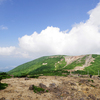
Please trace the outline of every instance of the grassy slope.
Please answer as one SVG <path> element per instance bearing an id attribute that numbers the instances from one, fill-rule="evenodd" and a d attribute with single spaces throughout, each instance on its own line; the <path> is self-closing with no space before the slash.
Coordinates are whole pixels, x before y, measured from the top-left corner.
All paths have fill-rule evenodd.
<path id="1" fill-rule="evenodd" d="M 95 58 L 94 62 L 92 62 L 90 66 L 85 68 L 85 72 L 86 71 L 93 75 L 98 75 L 98 69 L 100 73 L 100 55 L 93 54 L 92 57 Z"/>
<path id="2" fill-rule="evenodd" d="M 91 74 L 91 75 L 98 75 L 98 70 L 99 70 L 99 73 L 100 73 L 100 55 L 93 54 L 92 57 L 95 58 L 94 62 L 91 62 L 91 65 L 85 68 L 83 71 L 76 71 L 72 73 L 76 73 L 76 74 Z M 100 74 L 99 75 L 100 75 Z"/>
<path id="3" fill-rule="evenodd" d="M 47 56 L 43 57 L 42 57 L 29 62 L 25 63 L 21 65 L 20 65 L 12 70 L 8 72 L 8 74 L 17 75 L 21 73 L 29 73 L 29 72 L 38 68 L 41 67 L 43 61 L 49 57 Z"/>
<path id="4" fill-rule="evenodd" d="M 12 70 L 8 72 L 9 74 L 16 75 L 20 75 L 22 73 L 31 74 L 38 73 L 42 71 L 49 71 L 47 70 L 51 71 L 49 70 L 55 70 L 55 63 L 56 63 L 62 59 L 63 58 L 64 60 L 64 57 L 59 55 L 60 56 L 54 56 L 53 59 L 51 55 L 51 57 L 45 56 L 47 57 L 42 57 L 35 60 L 31 61 L 19 66 Z M 42 65 L 43 63 L 47 63 L 47 65 Z"/>
<path id="5" fill-rule="evenodd" d="M 50 56 L 52 57 L 48 56 L 39 58 L 35 60 L 31 61 L 19 66 L 12 70 L 8 72 L 9 74 L 16 75 L 21 75 L 19 74 L 24 73 L 32 75 L 38 74 L 51 75 L 57 75 L 57 74 L 61 75 L 61 73 L 68 73 L 64 70 L 68 69 L 72 69 L 76 67 L 77 66 L 83 66 L 81 65 L 85 64 L 85 60 L 88 55 L 84 56 L 80 61 L 79 59 L 73 62 L 64 68 L 63 68 L 66 64 L 64 56 L 52 56 L 54 57 Z M 88 67 L 86 67 L 84 71 L 78 71 L 75 73 L 86 74 L 87 74 L 88 71 L 90 74 L 98 74 L 98 69 L 100 72 L 100 60 L 99 62 L 100 58 L 100 55 L 92 55 L 95 60 L 96 61 L 92 62 L 92 65 Z M 47 63 L 46 65 L 42 65 L 43 63 Z"/>

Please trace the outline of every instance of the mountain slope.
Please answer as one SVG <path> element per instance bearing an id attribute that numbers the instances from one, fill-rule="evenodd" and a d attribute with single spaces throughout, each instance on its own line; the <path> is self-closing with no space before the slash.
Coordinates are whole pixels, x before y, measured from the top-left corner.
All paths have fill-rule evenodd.
<path id="1" fill-rule="evenodd" d="M 36 72 L 38 69 L 38 71 L 42 71 L 55 70 L 55 63 L 61 60 L 62 58 L 64 61 L 64 57 L 61 55 L 62 56 L 59 55 L 57 56 L 47 56 L 39 58 L 34 60 L 21 65 L 8 72 L 9 74 L 16 75 L 23 73 L 29 74 L 28 73 Z M 60 67 L 60 64 L 59 65 Z"/>
<path id="2" fill-rule="evenodd" d="M 8 74 L 17 75 L 19 75 L 23 73 L 31 75 L 40 74 L 50 75 L 50 74 L 54 75 L 54 73 L 60 74 L 61 76 L 61 73 L 67 73 L 67 71 L 65 70 L 72 71 L 76 71 L 77 73 L 77 70 L 83 70 L 84 72 L 88 72 L 92 74 L 98 74 L 98 70 L 100 70 L 100 60 L 99 62 L 100 58 L 100 55 L 94 55 L 90 54 L 92 55 L 88 55 L 74 56 L 67 56 L 63 55 L 49 56 L 42 57 L 26 63 L 19 66 L 8 72 Z"/>

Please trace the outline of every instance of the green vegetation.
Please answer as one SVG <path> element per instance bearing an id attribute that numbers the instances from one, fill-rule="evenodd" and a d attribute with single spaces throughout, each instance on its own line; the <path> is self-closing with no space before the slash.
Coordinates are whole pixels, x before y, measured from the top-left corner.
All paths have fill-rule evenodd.
<path id="1" fill-rule="evenodd" d="M 5 83 L 0 83 L 0 90 L 4 89 L 9 85 Z"/>
<path id="2" fill-rule="evenodd" d="M 60 69 L 61 69 L 68 63 L 65 62 L 65 58 L 63 57 L 62 59 L 55 64 L 55 70 Z"/>
<path id="3" fill-rule="evenodd" d="M 16 75 L 21 75 L 19 74 L 24 73 L 28 74 L 29 72 L 38 68 L 41 67 L 42 64 L 44 60 L 48 58 L 48 56 L 44 57 L 42 57 L 29 62 L 25 63 L 21 65 L 20 65 L 7 73 L 9 74 Z"/>
<path id="4" fill-rule="evenodd" d="M 95 58 L 94 62 L 91 63 L 91 65 L 85 68 L 86 69 L 84 70 L 89 72 L 89 74 L 94 75 L 98 75 L 98 69 L 100 73 L 100 55 L 93 54 L 92 57 Z"/>
<path id="5" fill-rule="evenodd" d="M 27 75 L 32 75 L 46 73 L 50 71 L 49 75 L 52 71 L 53 70 L 55 70 L 55 63 L 58 63 L 56 62 L 61 61 L 62 63 L 62 64 L 59 64 L 59 66 L 63 66 L 63 64 L 64 61 L 65 63 L 65 60 L 63 56 L 61 55 L 57 55 L 59 56 L 50 56 L 42 57 L 32 61 L 26 63 L 19 66 L 8 72 L 8 74 L 11 74 L 15 76 L 21 77 L 23 72 L 24 73 Z M 62 58 L 64 60 L 62 61 L 61 60 Z"/>
<path id="6" fill-rule="evenodd" d="M 91 85 L 90 83 L 91 87 L 95 87 L 92 83 Z"/>
<path id="7" fill-rule="evenodd" d="M 37 78 L 42 75 L 31 75 L 27 77 L 30 78 Z"/>
<path id="8" fill-rule="evenodd" d="M 33 85 L 33 90 L 36 94 L 37 93 L 49 92 L 49 91 L 44 89 L 37 86 Z"/>
<path id="9" fill-rule="evenodd" d="M 69 75 L 69 72 L 65 70 L 68 70 L 73 69 L 77 66 L 82 66 L 84 65 L 88 55 L 87 55 L 82 58 L 80 58 L 68 65 L 67 64 L 65 61 L 65 60 L 64 56 L 66 55 L 57 55 L 53 56 L 48 56 L 42 57 L 26 63 L 19 66 L 8 72 L 8 74 L 14 75 L 16 77 L 27 77 L 25 76 L 30 75 L 29 77 L 33 78 L 37 78 L 41 75 L 54 76 L 65 76 Z M 87 67 L 83 70 L 82 71 L 80 70 L 72 72 L 73 74 L 77 74 L 86 75 L 86 74 L 97 75 L 98 73 L 98 69 L 100 72 L 100 55 L 93 54 L 92 57 L 95 58 L 94 62 L 92 62 L 90 66 Z"/>
<path id="10" fill-rule="evenodd" d="M 3 72 L 1 73 L 0 74 L 0 90 L 4 89 L 9 85 L 5 83 L 1 83 L 2 78 L 3 79 L 10 78 L 12 77 L 7 74 L 8 73 Z"/>
<path id="11" fill-rule="evenodd" d="M 44 89 L 33 85 L 33 90 L 35 93 L 44 92 L 46 90 Z"/>
<path id="12" fill-rule="evenodd" d="M 89 79 L 88 82 L 90 82 L 94 83 L 94 81 Z"/>
<path id="13" fill-rule="evenodd" d="M 88 74 L 88 72 L 83 70 L 79 70 L 71 72 L 74 74 L 79 74 L 84 75 Z"/>
<path id="14" fill-rule="evenodd" d="M 21 77 L 26 77 L 28 75 L 25 73 L 21 73 L 17 75 L 14 75 L 14 77 L 18 77 L 23 78 Z"/>

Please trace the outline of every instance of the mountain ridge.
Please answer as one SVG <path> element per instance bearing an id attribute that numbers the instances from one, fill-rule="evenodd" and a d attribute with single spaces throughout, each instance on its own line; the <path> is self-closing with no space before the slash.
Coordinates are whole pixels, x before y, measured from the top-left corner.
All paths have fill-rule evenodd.
<path id="1" fill-rule="evenodd" d="M 93 54 L 89 54 L 87 55 L 73 56 L 61 55 L 47 56 L 41 57 L 31 61 L 18 66 L 12 70 L 8 72 L 9 74 L 16 75 L 23 73 L 30 74 L 36 74 L 40 73 L 44 72 L 43 73 L 47 71 L 47 72 L 50 71 L 62 70 L 75 71 L 79 70 L 82 71 L 88 71 L 89 69 L 90 73 L 95 74 L 97 74 L 97 72 L 95 72 L 95 70 L 96 68 L 96 71 L 100 69 L 99 66 L 100 62 L 99 61 L 100 55 Z M 92 64 L 93 65 L 95 65 L 95 61 L 96 63 L 96 67 L 95 67 L 94 71 L 90 68 L 93 68 Z"/>

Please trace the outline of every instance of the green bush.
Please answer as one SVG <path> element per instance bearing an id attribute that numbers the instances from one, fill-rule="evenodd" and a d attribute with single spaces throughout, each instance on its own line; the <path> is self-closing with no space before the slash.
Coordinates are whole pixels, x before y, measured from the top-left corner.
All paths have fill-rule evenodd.
<path id="1" fill-rule="evenodd" d="M 4 89 L 9 85 L 5 83 L 0 83 L 0 90 Z"/>
<path id="2" fill-rule="evenodd" d="M 44 89 L 33 85 L 33 90 L 35 93 L 44 92 L 46 90 Z"/>
<path id="3" fill-rule="evenodd" d="M 0 90 L 4 89 L 9 85 L 5 83 L 1 83 L 2 78 L 3 79 L 10 78 L 12 77 L 7 74 L 8 73 L 3 72 L 1 73 L 0 74 Z"/>

